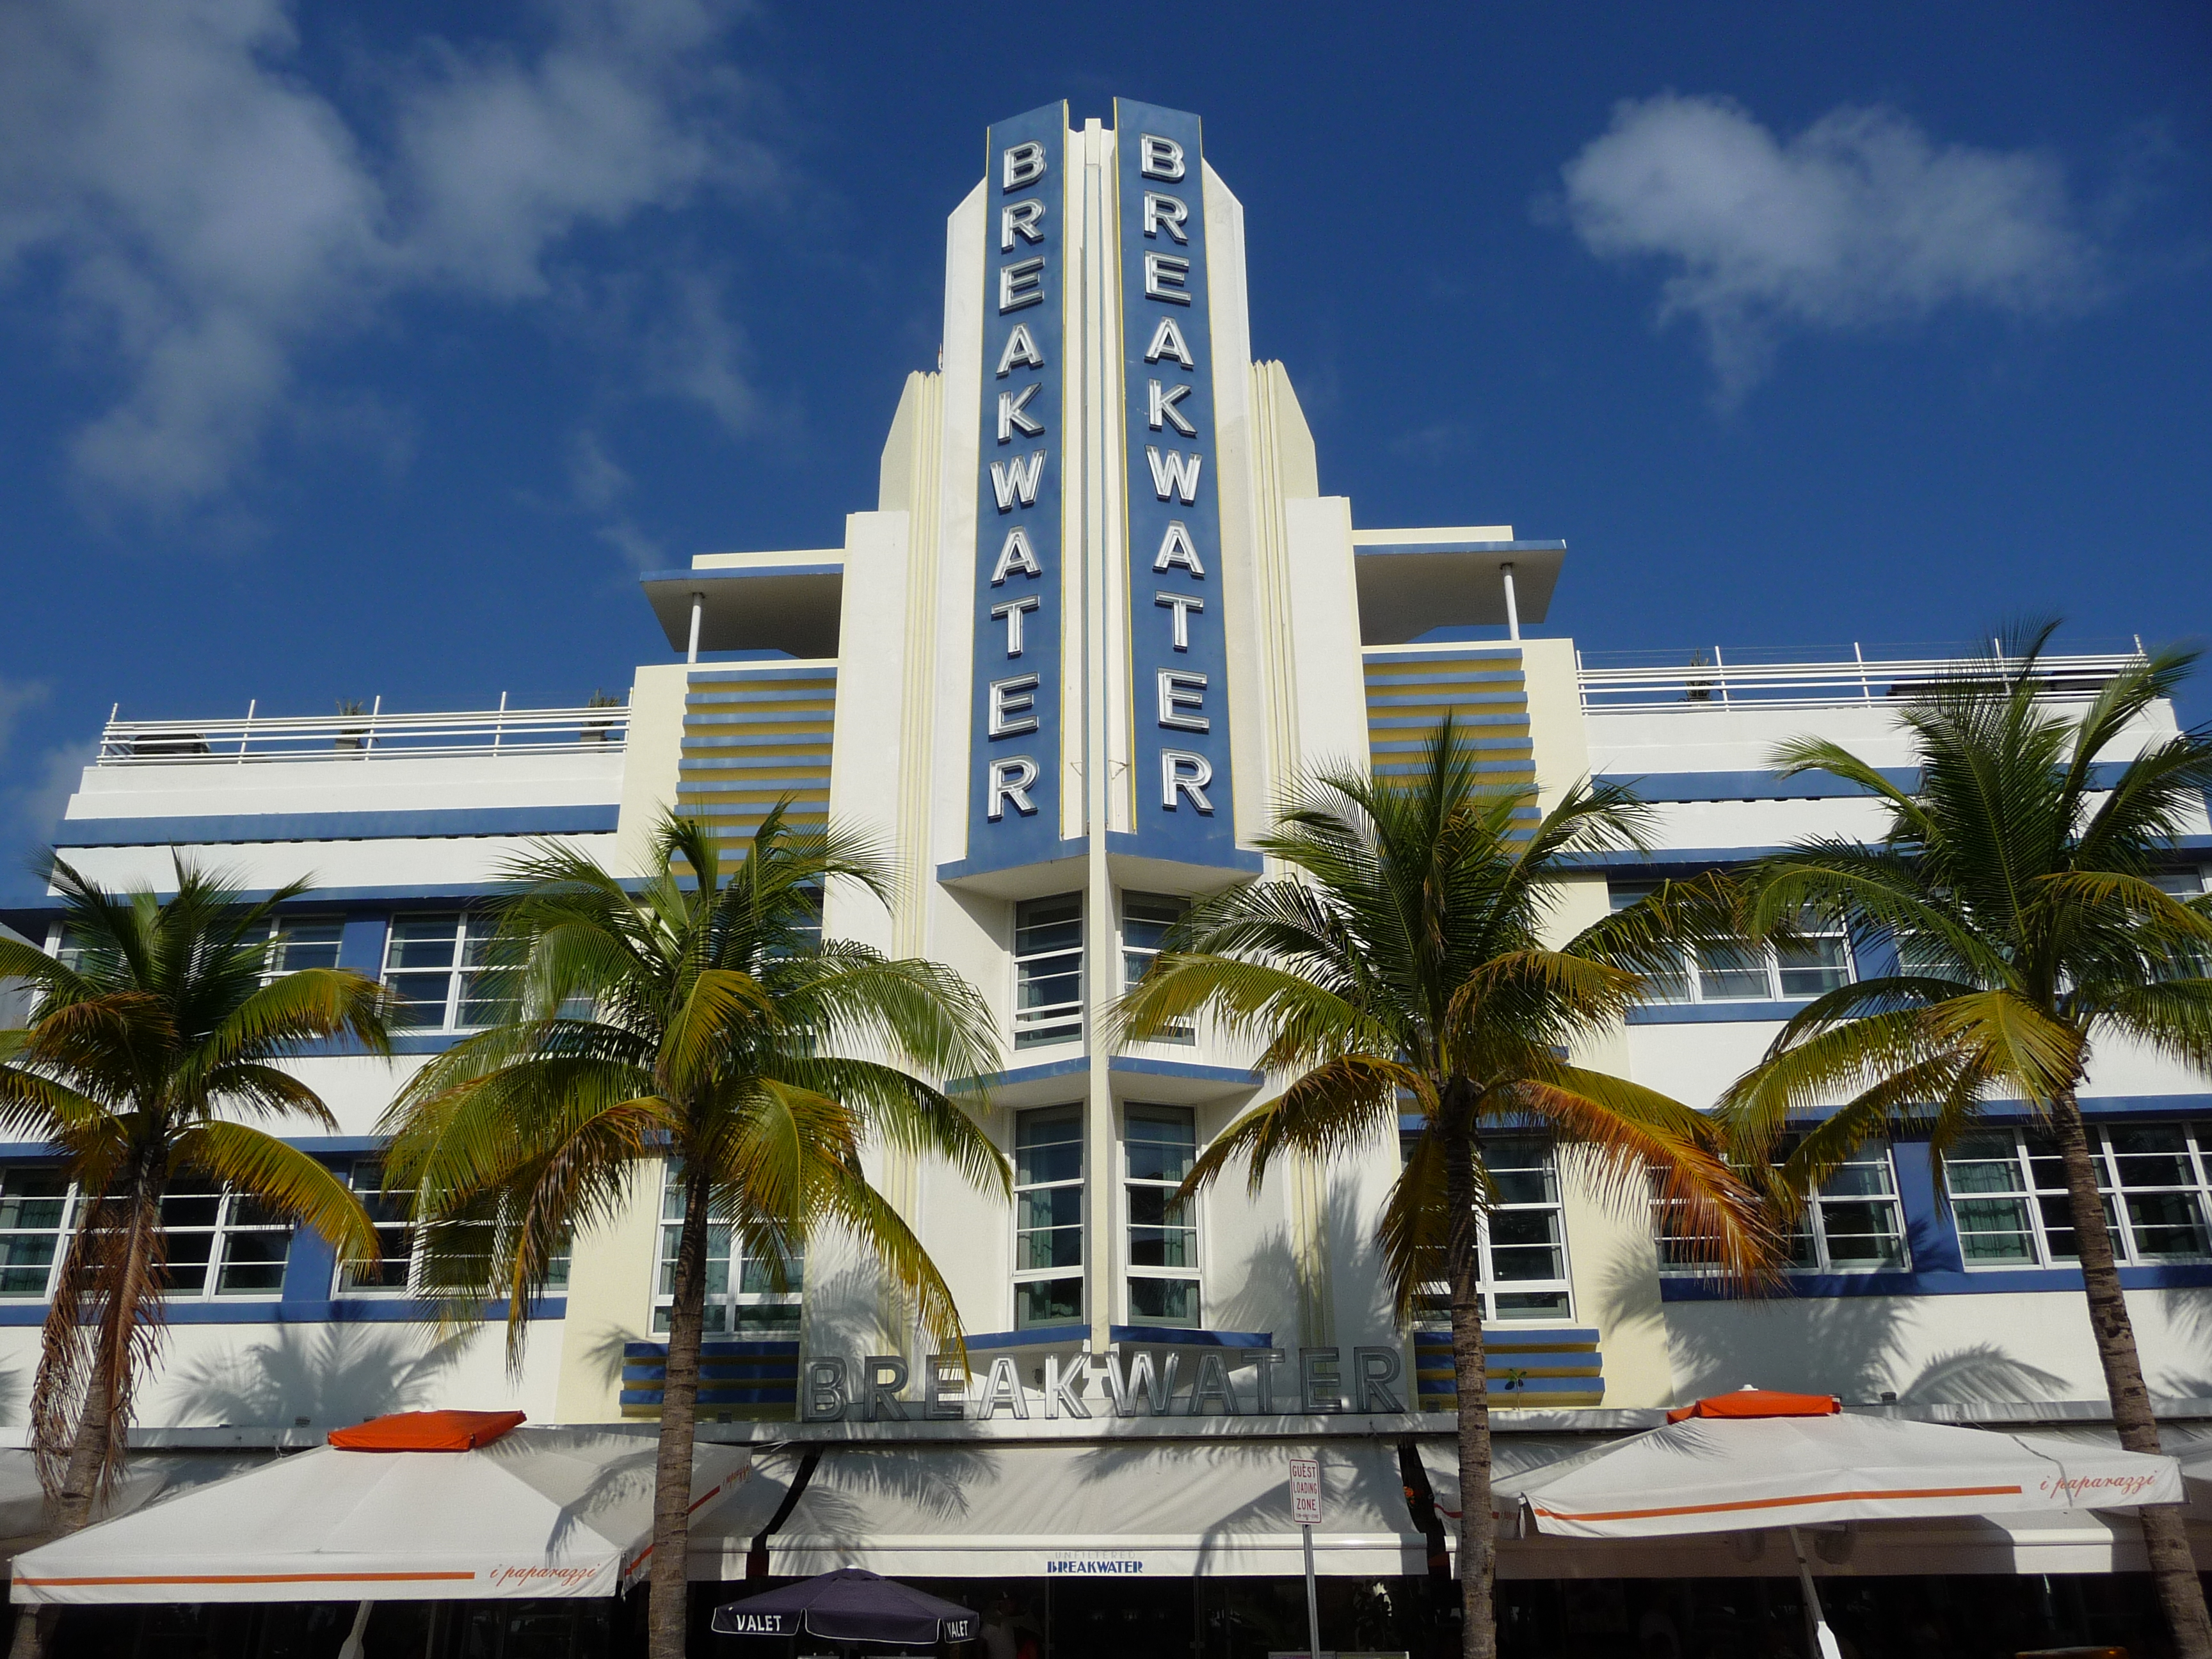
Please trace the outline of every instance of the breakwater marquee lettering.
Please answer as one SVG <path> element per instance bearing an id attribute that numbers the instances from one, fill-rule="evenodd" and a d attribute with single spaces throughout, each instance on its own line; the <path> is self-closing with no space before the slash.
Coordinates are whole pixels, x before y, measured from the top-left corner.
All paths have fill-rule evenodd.
<path id="1" fill-rule="evenodd" d="M 974 661 L 974 784 L 970 810 L 969 860 L 981 867 L 1001 868 L 1054 857 L 1060 832 L 1062 595 L 1066 264 L 1066 105 L 1056 103 L 991 127 L 988 148 Z"/>
<path id="2" fill-rule="evenodd" d="M 1187 863 L 1218 864 L 1234 860 L 1225 629 L 1219 586 L 1223 574 L 1216 474 L 1206 465 L 1215 451 L 1215 394 L 1200 122 L 1191 113 L 1117 100 L 1115 112 L 1122 316 L 1127 548 L 1137 781 L 1134 851 Z"/>
<path id="3" fill-rule="evenodd" d="M 1193 114 L 1117 100 L 1112 246 L 1119 313 L 1120 475 L 1125 485 L 1119 550 L 1094 550 L 1126 563 L 1125 637 L 1109 654 L 1127 653 L 1136 854 L 1200 865 L 1236 865 L 1226 635 L 1223 601 L 1215 396 L 1200 125 Z M 1072 276 L 1067 261 L 1070 190 L 1066 107 L 1058 103 L 992 126 L 988 142 L 983 244 L 968 865 L 976 872 L 1052 860 L 1076 818 L 1061 799 L 1072 769 L 1062 694 L 1071 535 L 1066 524 Z"/>
<path id="4" fill-rule="evenodd" d="M 996 1356 L 980 1380 L 962 1369 L 956 1355 L 933 1355 L 925 1364 L 917 1397 L 906 1359 L 897 1356 L 816 1357 L 804 1365 L 800 1391 L 800 1418 L 805 1421 L 989 1420 L 1001 1413 L 1027 1421 L 1034 1404 L 1043 1418 L 1161 1417 L 1403 1413 L 1401 1354 L 1393 1346 L 1354 1346 L 1346 1367 L 1342 1349 L 1330 1346 L 1297 1349 L 1257 1348 L 1206 1350 L 1187 1370 L 1185 1352 L 1048 1355 L 1035 1362 L 1035 1389 L 1024 1387 L 1019 1363 L 1012 1356 Z M 1087 1385 L 1102 1382 L 1103 1391 L 1093 1396 Z"/>

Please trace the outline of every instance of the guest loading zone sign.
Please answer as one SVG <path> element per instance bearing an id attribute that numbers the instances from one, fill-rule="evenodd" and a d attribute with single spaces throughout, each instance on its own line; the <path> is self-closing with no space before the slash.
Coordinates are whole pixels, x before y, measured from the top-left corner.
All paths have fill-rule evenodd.
<path id="1" fill-rule="evenodd" d="M 1119 306 L 1121 463 L 1127 587 L 1126 655 L 1131 690 L 1136 808 L 1131 852 L 1197 865 L 1234 862 L 1224 629 L 1220 596 L 1219 516 L 1207 459 L 1214 452 L 1215 411 L 1200 125 L 1196 115 L 1116 100 L 1113 222 Z M 1047 861 L 1065 855 L 1063 789 L 1079 750 L 1061 701 L 1072 547 L 1081 533 L 1067 522 L 1066 435 L 1076 423 L 1066 368 L 1075 296 L 1067 254 L 1069 137 L 1064 102 L 993 125 L 988 135 L 986 215 L 969 863 L 980 871 Z"/>

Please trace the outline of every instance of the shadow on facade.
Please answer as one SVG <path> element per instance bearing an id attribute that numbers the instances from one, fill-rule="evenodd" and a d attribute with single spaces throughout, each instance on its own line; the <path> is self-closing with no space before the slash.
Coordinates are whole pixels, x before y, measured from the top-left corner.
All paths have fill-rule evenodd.
<path id="1" fill-rule="evenodd" d="M 2146 1380 L 2153 1395 L 2182 1399 L 2212 1399 L 2212 1298 L 2201 1294 L 2169 1293 L 2164 1299 L 2165 1315 L 2170 1334 L 2177 1345 L 2189 1347 L 2198 1363 L 2195 1367 L 2170 1364 Z"/>
<path id="2" fill-rule="evenodd" d="M 1990 1341 L 1929 1352 L 1924 1331 L 1908 1325 L 1907 1316 L 1925 1303 L 1893 1296 L 1802 1297 L 1782 1294 L 1664 1304 L 1662 1310 L 1672 1367 L 1674 1404 L 1746 1386 L 1837 1395 L 1848 1403 L 1878 1403 L 1887 1393 L 1905 1404 L 2033 1402 L 2069 1397 L 2076 1383 Z M 1650 1315 L 1650 1288 L 1638 1265 L 1629 1261 L 1608 1270 L 1601 1285 L 1605 1322 Z"/>
<path id="3" fill-rule="evenodd" d="M 168 1374 L 164 1413 L 185 1420 L 196 1417 L 229 1426 L 344 1426 L 394 1412 L 426 1407 L 477 1331 L 462 1330 L 424 1347 L 419 1328 L 337 1326 L 278 1328 L 273 1337 L 241 1350 L 181 1363 Z"/>

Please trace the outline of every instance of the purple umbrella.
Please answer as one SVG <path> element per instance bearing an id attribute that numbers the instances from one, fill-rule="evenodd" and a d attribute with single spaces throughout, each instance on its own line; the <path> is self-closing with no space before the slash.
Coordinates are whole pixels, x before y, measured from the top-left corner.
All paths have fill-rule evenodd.
<path id="1" fill-rule="evenodd" d="M 972 1641 L 977 1634 L 978 1620 L 975 1612 L 864 1570 L 845 1569 L 718 1607 L 712 1616 L 712 1631 L 725 1635 L 793 1637 L 803 1632 L 835 1642 L 873 1642 L 915 1645 Z"/>

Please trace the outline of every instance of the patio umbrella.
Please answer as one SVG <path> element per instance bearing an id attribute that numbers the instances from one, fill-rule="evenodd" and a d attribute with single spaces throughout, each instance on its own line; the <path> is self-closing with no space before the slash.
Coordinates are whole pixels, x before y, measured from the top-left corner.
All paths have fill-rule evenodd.
<path id="1" fill-rule="evenodd" d="M 17 1605 L 371 1599 L 374 1601 L 611 1596 L 641 1575 L 650 1551 L 656 1450 L 650 1435 L 611 1429 L 508 1428 L 514 1414 L 410 1413 L 329 1437 L 333 1443 L 61 1538 L 15 1558 L 10 1595 Z M 694 1455 L 693 1508 L 703 1512 L 747 1480 L 750 1463 L 744 1448 L 701 1445 Z"/>
<path id="2" fill-rule="evenodd" d="M 1833 1398 L 1747 1390 L 1705 1400 L 1671 1413 L 1668 1425 L 1533 1472 L 1519 1482 L 1522 1510 L 1539 1532 L 1593 1538 L 1650 1537 L 1838 1522 L 2114 1507 L 2184 1501 L 2176 1460 L 2044 1437 L 1841 1413 Z"/>
<path id="3" fill-rule="evenodd" d="M 804 1633 L 828 1641 L 887 1643 L 910 1646 L 969 1641 L 978 1633 L 978 1619 L 973 1611 L 864 1570 L 848 1568 L 716 1607 L 711 1626 L 717 1634 L 791 1637 Z"/>
<path id="4" fill-rule="evenodd" d="M 1519 1481 L 1521 1510 L 1539 1532 L 1591 1539 L 1644 1538 L 1783 1526 L 1791 1534 L 1817 1652 L 1827 1659 L 1838 1651 L 1821 1613 L 1797 1528 L 1812 1524 L 2125 1506 L 2183 1501 L 2183 1483 L 2176 1460 L 2048 1437 L 1869 1416 L 1844 1416 L 1834 1397 L 1746 1390 L 1705 1399 L 1670 1413 L 1668 1425 L 1533 1472 Z"/>

